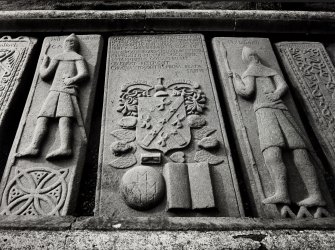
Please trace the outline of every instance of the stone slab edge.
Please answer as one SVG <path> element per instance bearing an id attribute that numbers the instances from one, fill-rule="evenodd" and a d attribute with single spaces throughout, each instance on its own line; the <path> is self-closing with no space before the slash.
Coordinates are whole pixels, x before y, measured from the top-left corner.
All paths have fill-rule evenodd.
<path id="1" fill-rule="evenodd" d="M 259 32 L 266 33 L 270 32 L 283 33 L 290 33 L 335 34 L 335 12 L 297 11 L 244 10 L 197 10 L 183 9 L 170 10 L 166 9 L 156 10 L 144 9 L 142 10 L 132 10 L 98 11 L 94 10 L 86 11 L 79 10 L 75 11 L 32 10 L 30 11 L 0 11 L 0 32 L 76 32 L 80 31 L 85 32 L 126 32 L 133 33 L 147 31 L 154 31 L 158 32 L 171 31 L 177 32 L 188 31 L 210 31 Z"/>
<path id="2" fill-rule="evenodd" d="M 140 231 L 186 231 L 190 230 L 201 231 L 230 231 L 253 230 L 287 230 L 291 229 L 298 230 L 335 230 L 335 218 L 307 219 L 299 219 L 295 220 L 285 219 L 270 219 L 248 218 L 215 218 L 207 217 L 191 218 L 187 217 L 169 218 L 151 218 L 145 217 L 116 219 L 112 217 L 75 217 L 71 216 L 55 217 L 49 217 L 29 218 L 21 216 L 0 216 L 0 230 L 48 230 L 52 231 L 67 230 L 82 230 L 105 231 L 131 230 Z"/>

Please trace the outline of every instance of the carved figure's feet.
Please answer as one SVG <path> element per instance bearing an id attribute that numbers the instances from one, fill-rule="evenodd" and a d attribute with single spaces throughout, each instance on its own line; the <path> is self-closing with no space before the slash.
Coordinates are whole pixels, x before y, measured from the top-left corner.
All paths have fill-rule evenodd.
<path id="1" fill-rule="evenodd" d="M 321 194 L 317 195 L 312 195 L 297 203 L 299 206 L 303 206 L 308 207 L 317 206 L 321 207 L 326 205 L 326 203 Z"/>
<path id="2" fill-rule="evenodd" d="M 47 160 L 54 160 L 62 158 L 64 158 L 68 157 L 72 155 L 72 150 L 67 148 L 61 148 L 57 149 L 48 154 L 46 157 Z"/>
<path id="3" fill-rule="evenodd" d="M 267 198 L 262 201 L 263 204 L 275 204 L 280 203 L 285 204 L 289 204 L 291 203 L 290 199 L 287 195 L 283 194 L 279 194 L 278 193 L 274 194 L 274 195 Z"/>
<path id="4" fill-rule="evenodd" d="M 28 147 L 27 149 L 21 152 L 16 153 L 16 157 L 34 157 L 38 156 L 39 152 L 39 149 L 34 147 Z"/>

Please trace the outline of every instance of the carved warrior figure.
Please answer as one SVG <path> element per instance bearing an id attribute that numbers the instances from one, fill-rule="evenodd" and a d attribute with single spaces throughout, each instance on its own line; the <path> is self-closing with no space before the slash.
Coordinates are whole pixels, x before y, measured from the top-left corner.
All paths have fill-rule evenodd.
<path id="1" fill-rule="evenodd" d="M 31 144 L 25 151 L 17 154 L 18 157 L 27 156 L 37 156 L 40 151 L 42 141 L 48 130 L 48 122 L 52 119 L 58 119 L 59 124 L 60 142 L 60 147 L 46 156 L 46 159 L 54 159 L 59 157 L 72 156 L 71 138 L 72 134 L 72 120 L 76 119 L 85 140 L 86 136 L 77 97 L 78 95 L 77 84 L 85 79 L 89 76 L 85 60 L 78 52 L 80 44 L 78 39 L 73 33 L 64 40 L 63 49 L 63 53 L 60 53 L 50 60 L 49 56 L 45 55 L 40 68 L 40 74 L 42 78 L 46 80 L 54 77 L 47 97 L 38 115 L 36 126 Z"/>
<path id="2" fill-rule="evenodd" d="M 307 207 L 316 206 L 323 206 L 326 204 L 322 196 L 314 167 L 311 161 L 306 141 L 302 132 L 285 105 L 281 99 L 285 94 L 288 87 L 283 78 L 274 70 L 262 64 L 258 55 L 255 51 L 245 46 L 242 52 L 242 61 L 248 65 L 247 70 L 243 73 L 242 77 L 234 72 L 234 86 L 237 94 L 245 98 L 253 97 L 253 106 L 256 116 L 258 127 L 260 146 L 264 157 L 265 163 L 268 168 L 274 182 L 275 190 L 275 194 L 263 200 L 263 204 L 276 204 L 278 203 L 287 204 L 291 203 L 288 191 L 287 178 L 287 170 L 282 157 L 282 153 L 283 149 L 292 151 L 294 162 L 305 184 L 308 193 L 308 197 L 299 202 L 298 205 Z"/>

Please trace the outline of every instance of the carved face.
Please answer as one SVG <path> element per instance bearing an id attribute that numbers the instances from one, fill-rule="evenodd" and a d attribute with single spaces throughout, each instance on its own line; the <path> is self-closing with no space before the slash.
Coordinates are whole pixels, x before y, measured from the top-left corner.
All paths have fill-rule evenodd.
<path id="1" fill-rule="evenodd" d="M 247 64 L 249 64 L 251 62 L 259 62 L 259 59 L 257 54 L 254 50 L 250 48 L 245 46 L 244 48 L 243 46 L 242 55 L 242 61 Z"/>
<path id="2" fill-rule="evenodd" d="M 78 47 L 78 43 L 76 39 L 72 38 L 67 38 L 66 40 L 65 38 L 64 44 L 63 46 L 65 51 L 77 51 Z"/>

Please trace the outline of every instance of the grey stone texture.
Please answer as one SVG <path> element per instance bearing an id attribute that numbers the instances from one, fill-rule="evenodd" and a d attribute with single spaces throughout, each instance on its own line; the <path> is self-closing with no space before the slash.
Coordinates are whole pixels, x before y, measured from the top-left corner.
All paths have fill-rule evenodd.
<path id="1" fill-rule="evenodd" d="M 67 36 L 45 38 L 31 88 L 15 139 L 9 156 L 0 186 L 1 203 L 0 210 L 3 215 L 24 215 L 31 216 L 54 215 L 66 215 L 74 211 L 86 150 L 87 138 L 90 126 L 90 122 L 102 48 L 102 39 L 100 35 L 89 35 L 77 36 L 73 35 Z"/>
<path id="2" fill-rule="evenodd" d="M 292 88 L 295 92 L 301 105 L 304 109 L 304 113 L 318 138 L 322 148 L 332 168 L 335 174 L 335 139 L 333 131 L 335 126 L 333 101 L 334 97 L 333 93 L 335 86 L 334 80 L 335 76 L 335 69 L 325 48 L 321 43 L 313 42 L 281 42 L 276 44 L 276 47 L 289 78 Z"/>
<path id="3" fill-rule="evenodd" d="M 136 250 L 159 249 L 206 249 L 210 250 L 217 249 L 334 249 L 335 245 L 335 231 L 329 231 L 307 230 L 306 231 L 288 230 L 279 230 L 275 231 L 261 230 L 237 231 L 210 231 L 206 232 L 196 231 L 158 231 L 90 231 L 86 230 L 80 231 L 33 231 L 11 230 L 0 230 L 0 249 L 7 249 L 87 249 L 132 249 Z"/>
<path id="4" fill-rule="evenodd" d="M 199 34 L 181 34 L 179 35 L 126 36 L 114 36 L 109 39 L 102 127 L 101 134 L 100 159 L 96 200 L 96 209 L 95 214 L 99 216 L 133 217 L 182 216 L 227 216 L 238 217 L 243 216 L 243 211 L 233 164 L 210 66 L 203 36 Z M 167 193 L 161 203 L 153 205 L 145 211 L 138 211 L 126 205 L 119 192 L 120 181 L 126 172 L 138 168 L 138 164 L 143 164 L 143 154 L 160 153 L 162 158 L 159 164 L 146 163 L 162 174 L 164 165 L 166 170 L 166 186 Z M 110 146 L 118 140 L 125 140 L 133 145 L 137 149 L 118 156 L 111 154 Z M 219 142 L 213 152 L 211 145 L 202 149 L 198 148 L 197 142 L 208 135 L 213 135 Z M 200 170 L 195 172 L 195 176 L 188 176 L 186 169 L 184 178 L 184 172 L 178 166 L 186 167 L 207 165 L 209 161 L 209 165 L 205 176 Z M 136 129 L 130 128 L 120 128 L 118 121 L 125 117 L 132 117 L 137 118 Z M 194 193 L 187 192 L 188 178 L 192 178 Z M 203 187 L 210 196 L 196 192 L 196 186 Z M 198 204 L 193 207 L 190 202 L 191 198 Z M 188 117 L 192 117 L 192 126 L 190 126 Z M 213 207 L 214 199 L 216 209 L 207 209 Z M 186 209 L 177 211 L 181 207 Z"/>
<path id="5" fill-rule="evenodd" d="M 318 217 L 323 207 L 327 208 L 329 212 L 334 212 L 334 206 L 324 179 L 324 170 L 320 161 L 313 149 L 301 122 L 286 83 L 283 77 L 269 40 L 264 38 L 235 38 L 227 37 L 213 39 L 213 44 L 224 96 L 230 111 L 230 118 L 234 125 L 233 129 L 237 144 L 238 151 L 249 190 L 252 198 L 254 214 L 260 217 L 270 218 L 287 217 L 297 218 L 310 217 Z M 297 212 L 291 204 L 298 205 Z"/>
<path id="6" fill-rule="evenodd" d="M 8 132 L 7 130 L 9 127 L 13 127 L 14 124 L 9 124 L 9 117 L 14 115 L 15 110 L 14 107 L 18 105 L 14 102 L 18 102 L 22 96 L 22 90 L 28 90 L 23 84 L 25 84 L 27 71 L 30 66 L 31 68 L 31 57 L 34 47 L 37 42 L 37 39 L 29 37 L 24 37 L 12 38 L 9 36 L 0 37 L 0 109 L 0 139 L 2 140 Z"/>

